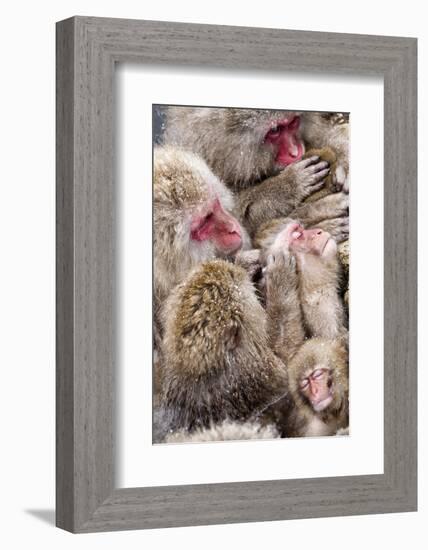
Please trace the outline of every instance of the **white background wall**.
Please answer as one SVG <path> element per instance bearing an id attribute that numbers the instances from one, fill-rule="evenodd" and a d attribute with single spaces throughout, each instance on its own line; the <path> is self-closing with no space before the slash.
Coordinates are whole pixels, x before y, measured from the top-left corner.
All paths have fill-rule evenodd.
<path id="1" fill-rule="evenodd" d="M 72 15 L 88 15 L 330 31 L 415 36 L 419 37 L 419 60 L 420 192 L 420 213 L 427 207 L 426 177 L 427 163 L 423 155 L 428 143 L 427 68 L 428 31 L 422 2 L 411 0 L 401 3 L 364 1 L 300 2 L 268 1 L 251 4 L 248 0 L 216 2 L 160 0 L 149 2 L 98 0 L 41 1 L 37 2 L 15 0 L 3 5 L 1 13 L 1 116 L 0 120 L 1 158 L 0 232 L 2 265 L 0 290 L 2 390 L 0 400 L 1 444 L 0 541 L 3 548 L 40 547 L 52 549 L 138 548 L 155 548 L 173 545 L 177 548 L 207 548 L 243 546 L 254 549 L 274 543 L 286 548 L 298 545 L 300 549 L 323 548 L 339 545 L 354 549 L 378 544 L 393 550 L 411 545 L 421 549 L 426 543 L 427 502 L 428 488 L 426 468 L 420 467 L 419 513 L 221 526 L 74 536 L 53 528 L 54 485 L 54 92 L 54 22 Z M 420 396 L 420 465 L 428 462 L 427 427 L 428 406 L 421 389 L 427 388 L 428 376 L 422 367 L 419 380 Z M 420 281 L 425 281 L 428 274 L 425 254 L 420 255 Z M 421 337 L 428 330 L 427 318 L 421 308 Z M 427 364 L 426 350 L 420 347 L 420 365 Z M 421 248 L 426 223 L 421 214 L 420 243 Z M 419 294 L 426 301 L 426 285 L 421 284 Z"/>

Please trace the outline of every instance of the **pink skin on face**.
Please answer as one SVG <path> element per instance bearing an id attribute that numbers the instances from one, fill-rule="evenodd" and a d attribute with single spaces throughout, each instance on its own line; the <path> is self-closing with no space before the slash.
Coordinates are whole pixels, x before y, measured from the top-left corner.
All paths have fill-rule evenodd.
<path id="1" fill-rule="evenodd" d="M 264 139 L 266 143 L 271 143 L 277 148 L 277 152 L 275 160 L 279 166 L 284 167 L 301 159 L 304 153 L 304 147 L 303 142 L 298 135 L 298 131 L 300 124 L 300 116 L 295 116 L 291 118 L 285 118 L 276 122 L 266 134 Z"/>
<path id="2" fill-rule="evenodd" d="M 279 244 L 297 253 L 306 253 L 325 257 L 336 254 L 337 248 L 336 243 L 329 233 L 317 228 L 305 230 L 299 223 L 290 223 L 282 232 L 279 236 Z"/>
<path id="3" fill-rule="evenodd" d="M 330 370 L 323 368 L 316 369 L 307 377 L 301 380 L 300 385 L 300 391 L 309 401 L 314 410 L 317 412 L 324 410 L 333 400 L 331 379 L 330 378 Z"/>
<path id="4" fill-rule="evenodd" d="M 208 209 L 204 213 L 194 217 L 191 222 L 191 239 L 198 242 L 202 242 L 207 240 L 211 240 L 219 251 L 226 254 L 230 254 L 236 252 L 242 245 L 241 227 L 237 220 L 231 215 L 224 210 L 219 200 L 215 199 Z"/>

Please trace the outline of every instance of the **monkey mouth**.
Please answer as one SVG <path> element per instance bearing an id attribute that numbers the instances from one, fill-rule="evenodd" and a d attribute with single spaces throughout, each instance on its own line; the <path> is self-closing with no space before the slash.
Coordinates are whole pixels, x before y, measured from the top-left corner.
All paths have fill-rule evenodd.
<path id="1" fill-rule="evenodd" d="M 330 405 L 333 400 L 333 396 L 331 392 L 330 392 L 328 396 L 320 401 L 316 402 L 312 401 L 311 404 L 315 412 L 320 412 L 327 408 Z"/>
<path id="2" fill-rule="evenodd" d="M 241 235 L 237 232 L 232 232 L 224 238 L 223 242 L 225 249 L 224 248 L 225 253 L 229 255 L 237 252 L 241 249 L 243 242 Z"/>

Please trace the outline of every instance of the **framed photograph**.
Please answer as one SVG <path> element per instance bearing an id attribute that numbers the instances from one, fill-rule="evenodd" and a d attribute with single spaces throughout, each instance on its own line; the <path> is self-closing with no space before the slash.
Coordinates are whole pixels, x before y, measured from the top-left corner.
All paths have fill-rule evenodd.
<path id="1" fill-rule="evenodd" d="M 417 330 L 416 305 L 417 39 L 82 17 L 72 17 L 57 25 L 57 526 L 73 533 L 412 511 L 417 510 Z"/>

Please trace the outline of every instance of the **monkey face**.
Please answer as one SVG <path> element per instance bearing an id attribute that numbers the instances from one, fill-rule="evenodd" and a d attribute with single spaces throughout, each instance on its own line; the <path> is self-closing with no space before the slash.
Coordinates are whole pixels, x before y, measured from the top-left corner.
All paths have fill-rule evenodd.
<path id="1" fill-rule="evenodd" d="M 306 254 L 311 254 L 317 256 L 321 256 L 324 258 L 329 258 L 335 256 L 337 251 L 336 243 L 329 233 L 318 228 L 305 230 L 298 222 L 291 222 L 280 232 L 275 240 L 272 251 L 276 249 L 287 251 L 289 250 L 295 253 Z"/>
<path id="2" fill-rule="evenodd" d="M 291 117 L 281 119 L 272 123 L 271 127 L 267 132 L 264 139 L 265 143 L 269 143 L 273 145 L 276 154 L 275 162 L 279 167 L 284 167 L 301 159 L 304 152 L 304 145 L 302 140 L 298 134 L 300 123 L 300 116 L 289 116 Z"/>
<path id="3" fill-rule="evenodd" d="M 286 233 L 285 237 L 288 241 L 290 250 L 298 253 L 311 254 L 317 256 L 321 256 L 325 258 L 329 258 L 335 255 L 337 251 L 336 243 L 329 233 L 318 228 L 305 230 L 303 227 L 298 224 L 291 224 L 285 229 Z"/>
<path id="4" fill-rule="evenodd" d="M 314 410 L 314 411 L 319 412 L 325 410 L 330 405 L 333 400 L 332 378 L 330 369 L 321 367 L 317 367 L 309 373 L 305 377 L 300 380 L 299 387 L 301 393 L 309 402 Z"/>
<path id="5" fill-rule="evenodd" d="M 192 241 L 201 242 L 211 241 L 220 254 L 229 255 L 234 253 L 242 247 L 242 233 L 240 224 L 233 216 L 224 210 L 218 198 L 204 204 L 202 210 L 193 215 L 190 226 L 190 237 Z"/>

